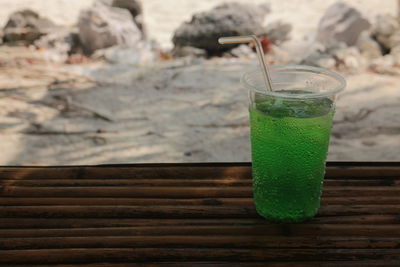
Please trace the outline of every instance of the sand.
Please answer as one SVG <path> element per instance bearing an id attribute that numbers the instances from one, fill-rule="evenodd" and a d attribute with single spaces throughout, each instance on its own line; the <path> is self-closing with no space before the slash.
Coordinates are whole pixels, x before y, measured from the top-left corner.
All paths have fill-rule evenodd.
<path id="1" fill-rule="evenodd" d="M 239 85 L 239 78 L 242 73 L 255 67 L 253 60 L 220 58 L 211 60 L 169 61 L 146 67 L 96 64 L 72 66 L 43 62 L 43 55 L 21 48 L 2 48 L 0 50 L 0 148 L 0 165 L 59 165 L 149 162 L 201 162 L 224 161 L 250 161 L 250 155 L 247 104 L 247 94 Z M 346 76 L 348 87 L 339 97 L 328 159 L 343 161 L 400 161 L 400 77 L 365 72 Z M 224 1 L 162 0 L 145 0 L 144 5 L 149 34 L 166 49 L 171 46 L 170 40 L 174 29 L 194 12 L 205 10 Z M 302 44 L 304 37 L 312 34 L 322 13 L 327 6 L 336 1 L 287 1 L 270 0 L 273 12 L 265 22 L 281 19 L 293 23 L 296 29 L 292 41 L 284 45 L 292 52 Z M 81 8 L 90 5 L 91 1 L 77 0 L 24 0 L 12 1 L 0 0 L 0 23 L 4 23 L 8 14 L 16 9 L 29 6 L 60 24 L 73 25 Z M 345 1 L 362 7 L 362 11 L 372 17 L 378 13 L 396 13 L 395 1 L 372 1 Z"/>

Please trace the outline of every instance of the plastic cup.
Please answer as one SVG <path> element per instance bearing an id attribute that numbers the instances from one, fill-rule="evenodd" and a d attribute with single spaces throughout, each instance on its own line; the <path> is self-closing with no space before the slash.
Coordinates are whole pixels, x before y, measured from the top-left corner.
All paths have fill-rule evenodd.
<path id="1" fill-rule="evenodd" d="M 265 90 L 265 83 L 261 69 L 243 74 L 242 81 L 243 86 L 249 90 L 250 106 L 249 104 L 252 155 L 253 188 L 254 200 L 257 212 L 262 216 L 273 221 L 288 223 L 304 221 L 315 216 L 319 208 L 325 170 L 325 164 L 335 108 L 335 100 L 336 94 L 345 88 L 346 83 L 343 77 L 336 73 L 315 67 L 295 65 L 269 66 L 274 91 Z"/>

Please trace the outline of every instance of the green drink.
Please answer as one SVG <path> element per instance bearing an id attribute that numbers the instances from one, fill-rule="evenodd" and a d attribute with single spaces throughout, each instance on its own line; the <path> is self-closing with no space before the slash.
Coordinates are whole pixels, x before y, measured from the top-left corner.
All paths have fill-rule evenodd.
<path id="1" fill-rule="evenodd" d="M 319 73 L 317 78 L 321 78 L 321 69 L 299 66 L 287 66 L 282 68 L 287 71 L 288 68 L 296 68 L 296 75 L 293 70 L 289 71 L 289 76 L 280 74 L 273 67 L 271 72 L 274 82 L 280 79 L 285 79 L 285 83 L 277 83 L 273 92 L 260 91 L 250 87 L 250 119 L 253 171 L 253 184 L 254 202 L 258 213 L 268 219 L 280 222 L 300 222 L 313 217 L 317 212 L 319 208 L 325 170 L 325 162 L 327 154 L 334 112 L 334 99 L 335 87 L 341 89 L 339 85 L 344 86 L 344 82 L 329 72 L 322 73 L 331 78 L 332 87 L 326 86 L 331 83 L 306 83 L 302 84 L 301 80 L 310 81 L 310 69 Z M 306 77 L 301 77 L 299 68 L 307 70 Z M 255 78 L 242 81 L 248 86 Z M 327 92 L 321 91 L 322 85 L 329 89 Z M 291 79 L 290 75 L 295 76 L 295 80 Z"/>
<path id="2" fill-rule="evenodd" d="M 254 193 L 254 199 L 258 213 L 267 218 L 283 221 L 297 221 L 313 217 L 319 208 L 319 201 L 322 187 L 325 165 L 325 161 L 328 148 L 330 132 L 332 124 L 333 111 L 332 102 L 328 99 L 323 99 L 324 104 L 312 101 L 290 100 L 270 98 L 271 101 L 266 101 L 257 103 L 254 108 L 250 106 L 251 136 L 252 146 Z M 292 109 L 293 105 L 297 109 Z"/>

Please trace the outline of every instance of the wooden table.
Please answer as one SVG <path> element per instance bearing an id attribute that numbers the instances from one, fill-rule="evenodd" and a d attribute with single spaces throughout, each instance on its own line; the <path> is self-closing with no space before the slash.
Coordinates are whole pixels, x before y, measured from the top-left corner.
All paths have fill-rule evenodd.
<path id="1" fill-rule="evenodd" d="M 231 266 L 242 264 L 267 266 L 312 266 L 317 265 L 337 266 L 400 266 L 400 163 L 332 163 L 328 165 L 321 208 L 317 217 L 308 222 L 300 224 L 273 224 L 256 215 L 252 202 L 250 164 L 168 164 L 62 167 L 0 167 L 0 264 L 8 267 L 12 264 L 29 265 L 44 264 L 62 266 L 77 264 L 92 266 L 130 266 L 134 263 L 157 266 L 162 262 L 182 266 L 224 265 Z"/>

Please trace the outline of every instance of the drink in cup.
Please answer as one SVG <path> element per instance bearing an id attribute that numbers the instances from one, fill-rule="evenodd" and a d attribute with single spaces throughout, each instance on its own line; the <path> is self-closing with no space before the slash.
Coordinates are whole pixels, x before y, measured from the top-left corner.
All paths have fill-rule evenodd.
<path id="1" fill-rule="evenodd" d="M 242 81 L 243 85 L 249 90 L 250 100 L 249 106 L 251 135 L 252 155 L 253 186 L 254 202 L 258 213 L 265 218 L 280 222 L 299 222 L 313 217 L 317 212 L 319 208 L 325 170 L 325 164 L 335 108 L 335 95 L 345 87 L 345 81 L 341 76 L 333 72 L 314 67 L 304 66 L 289 65 L 268 67 L 273 90 L 267 90 L 263 73 L 259 70 L 244 74 Z"/>
<path id="2" fill-rule="evenodd" d="M 313 67 L 293 65 L 267 67 L 265 61 L 262 45 L 255 35 L 246 36 L 223 37 L 218 40 L 221 44 L 253 42 L 256 48 L 261 69 L 243 75 L 242 80 L 243 85 L 249 90 L 250 100 L 249 104 L 251 136 L 254 204 L 258 213 L 265 218 L 280 222 L 300 222 L 312 217 L 316 214 L 319 208 L 325 170 L 325 164 L 335 108 L 335 95 L 345 87 L 345 80 L 337 73 Z"/>

